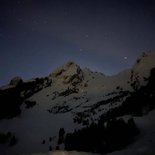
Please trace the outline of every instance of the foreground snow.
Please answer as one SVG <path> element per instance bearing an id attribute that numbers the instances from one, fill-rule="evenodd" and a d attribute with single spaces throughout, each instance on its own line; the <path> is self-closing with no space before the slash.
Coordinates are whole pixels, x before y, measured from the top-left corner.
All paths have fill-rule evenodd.
<path id="1" fill-rule="evenodd" d="M 136 136 L 135 142 L 124 149 L 119 151 L 111 152 L 113 153 L 108 153 L 108 155 L 154 155 L 155 153 L 155 109 L 148 114 L 148 115 L 141 117 L 135 117 L 135 121 L 137 125 L 141 131 L 140 135 L 137 138 Z M 91 155 L 95 153 L 88 153 L 73 151 L 49 151 L 51 152 L 44 153 L 40 153 L 30 154 L 33 155 Z"/>
<path id="2" fill-rule="evenodd" d="M 30 154 L 33 155 L 93 155 L 93 153 L 80 152 L 74 151 L 50 151 L 46 153 L 42 153 Z"/>

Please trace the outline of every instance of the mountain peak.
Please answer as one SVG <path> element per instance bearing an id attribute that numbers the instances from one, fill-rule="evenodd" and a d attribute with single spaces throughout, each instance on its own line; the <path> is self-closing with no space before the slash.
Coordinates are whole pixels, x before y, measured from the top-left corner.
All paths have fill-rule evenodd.
<path id="1" fill-rule="evenodd" d="M 81 82 L 83 79 L 83 72 L 80 67 L 80 66 L 75 63 L 71 61 L 68 62 L 59 67 L 53 72 L 49 75 L 49 79 L 51 79 L 56 82 L 60 84 L 69 84 L 69 83 L 73 85 L 77 85 L 76 84 Z"/>
<path id="2" fill-rule="evenodd" d="M 138 58 L 131 71 L 131 82 L 136 84 L 137 89 L 139 87 L 141 86 L 139 85 L 144 85 L 146 84 L 146 80 L 150 75 L 150 71 L 153 67 L 154 69 L 155 63 L 155 53 L 154 51 L 150 51 L 146 53 L 144 53 L 139 57 L 141 58 Z"/>
<path id="3" fill-rule="evenodd" d="M 12 80 L 11 78 L 10 85 L 16 86 L 21 84 L 22 82 L 23 84 L 23 81 L 21 77 L 18 76 L 14 77 Z"/>

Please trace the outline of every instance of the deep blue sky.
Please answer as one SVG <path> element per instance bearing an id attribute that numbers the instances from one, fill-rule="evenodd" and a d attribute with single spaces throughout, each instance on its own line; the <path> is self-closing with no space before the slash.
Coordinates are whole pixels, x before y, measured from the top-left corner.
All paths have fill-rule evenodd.
<path id="1" fill-rule="evenodd" d="M 58 66 L 69 60 L 74 61 L 83 67 L 87 67 L 93 70 L 99 71 L 109 75 L 114 74 L 124 69 L 131 67 L 139 55 L 146 50 L 155 49 L 155 0 L 0 0 L 0 85 L 8 83 L 11 78 L 18 75 L 23 77 L 23 79 L 28 79 L 34 77 L 46 76 Z M 127 56 L 127 60 L 123 58 Z"/>

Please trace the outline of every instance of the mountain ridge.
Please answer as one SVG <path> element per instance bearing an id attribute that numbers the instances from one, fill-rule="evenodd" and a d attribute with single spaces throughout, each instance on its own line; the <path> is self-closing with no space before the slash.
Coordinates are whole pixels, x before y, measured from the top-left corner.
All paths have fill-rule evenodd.
<path id="1" fill-rule="evenodd" d="M 141 116 L 145 115 L 155 108 L 152 99 L 154 102 L 154 76 L 155 64 L 154 60 L 155 56 L 154 54 L 146 54 L 140 58 L 140 61 L 136 62 L 133 68 L 119 73 L 114 76 L 107 76 L 101 73 L 93 72 L 88 69 L 81 69 L 78 65 L 73 62 L 69 62 L 59 67 L 47 76 L 43 78 L 38 78 L 28 81 L 24 81 L 19 77 L 14 78 L 11 80 L 9 85 L 0 89 L 0 133 L 2 133 L 3 137 L 7 137 L 6 132 L 11 132 L 11 139 L 14 146 L 10 148 L 8 145 L 9 137 L 4 144 L 0 144 L 0 151 L 7 155 L 11 153 L 16 155 L 26 153 L 45 152 L 52 149 L 55 150 L 62 149 L 72 150 L 76 148 L 76 150 L 88 151 L 100 153 L 108 153 L 124 147 L 124 144 L 128 145 L 138 133 L 134 123 L 134 120 L 130 119 L 125 122 L 118 119 L 127 115 L 134 116 Z M 107 146 L 109 140 L 111 140 L 108 133 L 113 134 L 111 126 L 118 127 L 121 132 L 123 132 L 119 126 L 123 125 L 124 132 L 128 132 L 132 131 L 129 138 L 127 133 L 123 136 L 127 139 L 120 139 L 119 143 L 114 141 L 113 145 L 111 141 L 111 148 Z M 86 137 L 81 135 L 86 130 L 88 134 L 93 130 L 97 137 L 103 137 L 104 142 L 106 145 L 103 145 L 102 139 L 99 138 L 99 144 L 91 144 L 90 136 Z M 106 131 L 109 136 L 105 138 L 105 136 L 98 127 Z M 140 66 L 140 70 L 137 69 L 140 64 L 146 69 L 143 71 Z M 83 148 L 88 143 L 95 146 Z M 71 145 L 74 141 L 81 142 L 76 144 L 78 146 Z M 81 138 L 84 137 L 89 140 L 84 143 L 84 139 Z M 78 134 L 76 141 L 74 136 Z M 20 142 L 15 142 L 17 138 Z M 128 131 L 128 128 L 133 129 Z M 109 128 L 108 126 L 104 124 L 109 124 Z M 120 132 L 117 133 L 119 136 Z"/>

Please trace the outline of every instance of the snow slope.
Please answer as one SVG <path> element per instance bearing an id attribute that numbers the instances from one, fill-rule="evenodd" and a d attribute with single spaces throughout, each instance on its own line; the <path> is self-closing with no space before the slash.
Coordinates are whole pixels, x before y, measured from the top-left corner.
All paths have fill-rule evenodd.
<path id="1" fill-rule="evenodd" d="M 155 109 L 148 114 L 148 115 L 141 117 L 136 117 L 134 118 L 138 127 L 141 131 L 140 135 L 137 137 L 136 138 L 135 142 L 124 149 L 125 150 L 117 151 L 107 154 L 110 155 L 125 155 L 123 154 L 130 155 L 154 155 L 155 153 L 155 118 Z M 43 154 L 39 153 L 35 154 L 36 155 L 70 155 L 86 155 L 84 154 L 88 155 L 93 153 L 87 153 L 72 151 L 52 151 Z"/>

